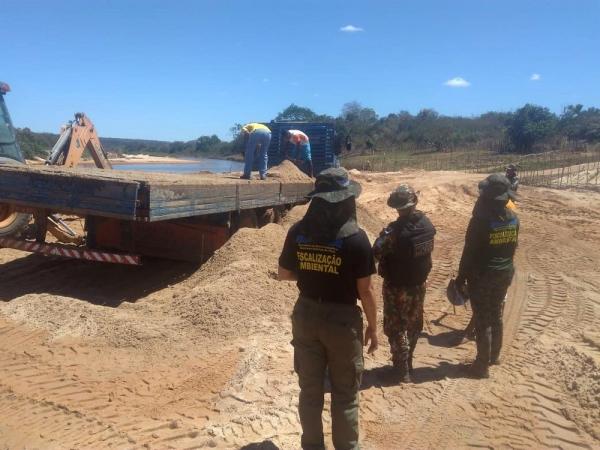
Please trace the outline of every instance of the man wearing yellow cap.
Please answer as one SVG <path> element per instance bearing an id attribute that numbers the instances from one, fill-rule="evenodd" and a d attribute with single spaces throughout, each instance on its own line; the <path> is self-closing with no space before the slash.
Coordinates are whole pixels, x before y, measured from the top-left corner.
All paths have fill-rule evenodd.
<path id="1" fill-rule="evenodd" d="M 259 123 L 249 123 L 242 128 L 245 145 L 245 162 L 243 175 L 239 178 L 251 180 L 251 174 L 254 162 L 256 152 L 259 151 L 259 175 L 261 180 L 265 180 L 266 176 L 268 161 L 268 150 L 271 139 L 271 131 L 266 125 Z"/>

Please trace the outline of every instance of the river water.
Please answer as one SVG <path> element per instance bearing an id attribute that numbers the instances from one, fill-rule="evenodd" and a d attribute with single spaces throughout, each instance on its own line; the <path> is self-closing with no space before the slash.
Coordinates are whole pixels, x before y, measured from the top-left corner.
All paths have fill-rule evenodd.
<path id="1" fill-rule="evenodd" d="M 204 171 L 208 171 L 216 173 L 238 171 L 242 171 L 244 164 L 240 162 L 234 161 L 214 159 L 203 159 L 195 162 L 183 163 L 146 163 L 142 164 L 138 163 L 114 163 L 113 168 L 119 170 L 172 173 L 191 173 Z"/>

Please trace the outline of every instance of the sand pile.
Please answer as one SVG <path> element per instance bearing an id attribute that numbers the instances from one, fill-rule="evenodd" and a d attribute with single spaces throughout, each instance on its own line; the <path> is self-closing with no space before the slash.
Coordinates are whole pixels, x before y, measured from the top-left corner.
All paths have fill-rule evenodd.
<path id="1" fill-rule="evenodd" d="M 72 298 L 45 294 L 29 294 L 0 305 L 2 313 L 14 320 L 49 332 L 51 340 L 63 338 L 78 337 L 85 338 L 90 342 L 99 345 L 109 345 L 113 347 L 128 347 L 145 348 L 153 346 L 157 341 L 172 340 L 174 333 L 169 330 L 176 327 L 176 321 L 167 317 L 163 318 L 159 322 L 151 319 L 151 313 L 146 306 L 124 303 L 118 308 L 108 308 Z"/>
<path id="2" fill-rule="evenodd" d="M 312 179 L 299 169 L 295 164 L 288 160 L 283 160 L 280 164 L 269 169 L 268 174 L 268 179 L 275 179 L 279 181 L 309 181 Z"/>
<path id="3" fill-rule="evenodd" d="M 280 282 L 275 279 L 278 265 L 278 258 L 287 232 L 281 225 L 270 224 L 260 229 L 240 229 L 186 284 L 194 286 L 189 290 L 168 304 L 170 312 L 192 323 L 199 333 L 207 336 L 227 338 L 243 336 L 267 328 L 273 328 L 286 321 L 297 295 L 297 289 L 293 283 Z"/>
<path id="4" fill-rule="evenodd" d="M 307 206 L 292 209 L 280 225 L 269 225 L 262 229 L 242 229 L 202 267 L 168 261 L 152 261 L 138 269 L 34 257 L 9 249 L 0 249 L 0 375 L 4 390 L 0 394 L 0 448 L 264 448 L 297 449 L 301 430 L 297 413 L 298 385 L 293 366 L 289 316 L 298 291 L 293 283 L 276 281 L 277 260 L 289 225 L 302 217 Z M 366 357 L 360 408 L 362 447 L 372 449 L 419 448 L 599 448 L 600 338 L 598 323 L 600 300 L 599 240 L 596 230 L 600 230 L 599 194 L 521 187 L 518 205 L 522 228 L 517 257 L 517 272 L 506 308 L 502 365 L 492 368 L 490 380 L 468 379 L 462 368 L 475 356 L 475 344 L 470 341 L 454 347 L 455 336 L 466 326 L 472 312 L 458 307 L 455 314 L 444 295 L 448 279 L 456 270 L 479 182 L 485 175 L 444 172 L 404 171 L 400 173 L 352 173 L 364 188 L 358 203 L 359 222 L 374 237 L 397 213 L 385 203 L 390 192 L 399 184 L 408 182 L 420 191 L 419 208 L 427 212 L 438 231 L 425 305 L 425 328 L 415 352 L 414 384 L 399 384 L 389 379 L 390 351 L 380 323 L 380 350 Z M 306 177 L 287 161 L 267 182 L 252 180 L 256 185 L 277 184 L 277 176 Z M 381 278 L 375 277 L 376 299 L 381 309 Z M 330 421 L 325 419 L 326 442 L 330 445 Z M 241 182 L 230 173 L 229 183 Z"/>

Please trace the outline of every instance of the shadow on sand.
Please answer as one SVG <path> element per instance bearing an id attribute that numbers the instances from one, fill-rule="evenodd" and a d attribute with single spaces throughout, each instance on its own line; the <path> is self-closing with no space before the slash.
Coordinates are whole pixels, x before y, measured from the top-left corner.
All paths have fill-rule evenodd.
<path id="1" fill-rule="evenodd" d="M 199 268 L 199 264 L 195 264 L 165 260 L 145 260 L 143 266 L 133 266 L 62 259 L 40 255 L 31 254 L 0 265 L 0 301 L 9 301 L 28 294 L 49 294 L 74 298 L 102 306 L 117 307 L 124 301 L 134 302 L 152 293 L 185 280 Z"/>
<path id="2" fill-rule="evenodd" d="M 268 440 L 258 443 L 251 443 L 244 446 L 239 449 L 241 450 L 279 450 L 279 447 L 275 445 L 272 441 Z"/>
<path id="3" fill-rule="evenodd" d="M 436 367 L 416 367 L 411 374 L 412 384 L 419 384 L 446 379 L 463 378 L 469 377 L 466 371 L 469 365 L 462 363 L 453 364 L 446 362 L 442 362 Z M 360 390 L 364 390 L 374 387 L 387 387 L 400 384 L 395 369 L 390 365 L 369 369 L 364 371 Z"/>

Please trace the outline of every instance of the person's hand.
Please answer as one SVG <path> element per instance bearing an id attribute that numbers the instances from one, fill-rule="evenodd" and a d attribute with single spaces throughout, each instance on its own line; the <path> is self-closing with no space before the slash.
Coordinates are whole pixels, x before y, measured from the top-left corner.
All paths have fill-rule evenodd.
<path id="1" fill-rule="evenodd" d="M 0 83 L 0 93 L 4 94 L 11 91 L 10 87 L 7 83 L 1 82 Z"/>
<path id="2" fill-rule="evenodd" d="M 367 353 L 372 354 L 378 347 L 378 340 L 376 331 L 375 327 L 368 326 L 365 331 L 364 342 L 364 346 L 370 344 Z"/>

